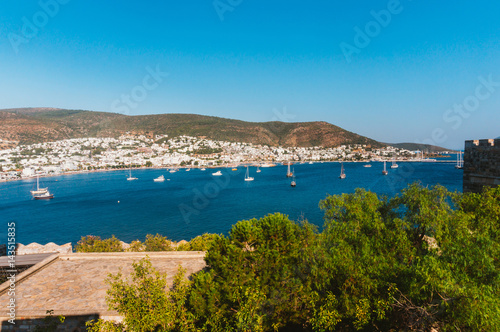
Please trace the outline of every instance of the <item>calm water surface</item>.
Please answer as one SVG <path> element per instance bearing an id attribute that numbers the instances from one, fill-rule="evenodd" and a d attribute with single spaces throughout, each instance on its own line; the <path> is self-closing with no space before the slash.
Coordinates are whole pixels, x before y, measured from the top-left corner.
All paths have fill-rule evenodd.
<path id="1" fill-rule="evenodd" d="M 441 184 L 453 191 L 462 191 L 462 171 L 455 169 L 452 163 L 399 163 L 399 169 L 389 169 L 387 177 L 381 174 L 383 163 L 373 161 L 371 169 L 363 167 L 364 163 L 344 163 L 347 179 L 339 179 L 340 163 L 295 164 L 297 188 L 290 187 L 290 179 L 285 178 L 286 166 L 261 169 L 261 173 L 256 173 L 256 167 L 250 167 L 250 175 L 256 179 L 252 182 L 244 182 L 245 168 L 240 166 L 237 171 L 221 169 L 223 176 L 215 177 L 210 175 L 217 170 L 209 169 L 203 171 L 196 169 L 187 172 L 183 169 L 171 174 L 164 169 L 133 170 L 133 176 L 140 178 L 135 181 L 127 181 L 128 171 L 101 172 L 44 178 L 40 180 L 43 187 L 47 186 L 56 198 L 46 201 L 36 201 L 31 198 L 30 191 L 37 184 L 35 179 L 0 183 L 0 215 L 5 229 L 0 234 L 7 234 L 7 222 L 16 221 L 16 239 L 18 243 L 27 244 L 33 242 L 43 243 L 54 242 L 60 245 L 71 241 L 74 246 L 81 237 L 90 234 L 108 238 L 113 234 L 120 239 L 127 242 L 137 239 L 144 240 L 145 235 L 159 233 L 173 240 L 190 239 L 205 232 L 227 234 L 233 224 L 240 220 L 261 217 L 272 212 L 281 212 L 296 220 L 304 218 L 319 226 L 323 225 L 323 213 L 317 204 L 329 194 L 353 193 L 356 188 L 365 188 L 380 194 L 393 196 L 410 183 L 419 181 L 424 185 Z M 162 174 L 170 181 L 156 183 L 152 180 Z M 0 243 L 5 243 L 6 238 L 0 238 Z"/>

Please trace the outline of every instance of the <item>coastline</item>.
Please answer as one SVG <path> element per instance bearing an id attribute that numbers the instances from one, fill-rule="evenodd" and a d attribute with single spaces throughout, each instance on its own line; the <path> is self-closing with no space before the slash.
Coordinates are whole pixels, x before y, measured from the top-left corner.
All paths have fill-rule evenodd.
<path id="1" fill-rule="evenodd" d="M 260 163 L 250 162 L 252 163 L 231 164 L 218 166 L 212 166 L 202 167 L 198 166 L 194 167 L 138 167 L 133 169 L 163 169 L 167 170 L 171 168 L 180 169 L 199 169 L 203 168 L 210 169 L 241 167 L 249 165 L 256 168 Z M 120 169 L 101 169 L 85 170 L 64 172 L 56 174 L 49 174 L 39 175 L 40 178 L 47 178 L 67 175 L 82 174 L 101 172 L 123 171 L 129 168 L 122 168 Z M 413 162 L 436 163 L 456 163 L 456 160 L 423 160 L 395 160 L 399 163 Z M 365 160 L 355 161 L 349 160 L 351 161 L 313 161 L 314 164 L 319 163 L 364 163 L 383 162 L 384 160 Z M 30 177 L 21 177 L 13 179 L 0 179 L 0 183 L 34 179 L 37 179 L 35 175 Z M 275 162 L 273 167 L 277 166 L 286 165 L 286 162 Z M 292 164 L 308 164 L 309 161 L 305 162 L 293 162 Z M 386 162 L 390 162 L 393 160 L 385 160 Z"/>

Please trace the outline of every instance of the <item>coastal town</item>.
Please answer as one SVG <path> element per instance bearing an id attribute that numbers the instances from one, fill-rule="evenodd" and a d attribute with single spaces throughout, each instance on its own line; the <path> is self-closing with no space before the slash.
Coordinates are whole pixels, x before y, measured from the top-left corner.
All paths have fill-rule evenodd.
<path id="1" fill-rule="evenodd" d="M 411 151 L 388 146 L 381 148 L 373 148 L 369 146 L 356 144 L 339 146 L 334 148 L 314 147 L 287 147 L 259 145 L 248 143 L 219 141 L 187 136 L 170 137 L 156 134 L 154 138 L 128 133 L 116 138 L 80 138 L 18 146 L 7 149 L 0 150 L 0 181 L 77 172 L 143 167 L 162 168 L 197 167 L 229 167 L 242 164 L 250 164 L 257 165 L 292 162 L 355 161 L 406 160 L 422 160 L 423 156 L 417 151 Z"/>

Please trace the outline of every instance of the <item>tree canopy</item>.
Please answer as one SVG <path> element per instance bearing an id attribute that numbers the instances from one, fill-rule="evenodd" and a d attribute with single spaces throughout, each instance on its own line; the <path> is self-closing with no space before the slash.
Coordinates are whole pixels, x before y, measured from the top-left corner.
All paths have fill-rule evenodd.
<path id="1" fill-rule="evenodd" d="M 395 197 L 389 199 L 359 188 L 355 193 L 330 196 L 319 203 L 326 215 L 322 232 L 307 222 L 294 222 L 284 215 L 277 213 L 259 219 L 243 220 L 234 225 L 228 235 L 211 237 L 206 256 L 207 268 L 186 279 L 181 272 L 172 289 L 168 290 L 163 278 L 146 261 L 136 265 L 132 279 L 127 281 L 120 275 L 110 277 L 108 299 L 114 309 L 124 315 L 127 331 L 153 331 L 157 329 L 168 331 L 373 331 L 386 330 L 431 331 L 495 331 L 500 325 L 500 187 L 487 189 L 481 194 L 454 194 L 439 186 L 428 188 L 413 183 Z M 137 324 L 135 318 L 140 313 L 146 316 L 147 324 Z"/>

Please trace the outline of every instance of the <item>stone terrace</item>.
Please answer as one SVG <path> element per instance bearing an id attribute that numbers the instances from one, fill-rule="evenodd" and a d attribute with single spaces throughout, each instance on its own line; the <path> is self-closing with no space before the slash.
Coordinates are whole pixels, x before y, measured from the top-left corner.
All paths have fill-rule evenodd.
<path id="1" fill-rule="evenodd" d="M 105 298 L 108 287 L 104 280 L 111 273 L 115 274 L 120 271 L 127 277 L 132 273 L 132 264 L 148 255 L 153 266 L 161 272 L 167 274 L 167 281 L 171 284 L 179 266 L 182 265 L 187 271 L 188 275 L 199 271 L 205 267 L 204 252 L 166 252 L 126 253 L 90 253 L 56 254 L 19 275 L 16 285 L 16 319 L 29 319 L 45 317 L 47 310 L 54 310 L 53 315 L 75 316 L 98 315 L 107 319 L 122 320 L 116 312 L 108 310 Z M 0 302 L 2 306 L 0 313 L 0 320 L 4 323 L 8 320 L 6 306 L 9 302 L 7 283 L 0 285 Z"/>

